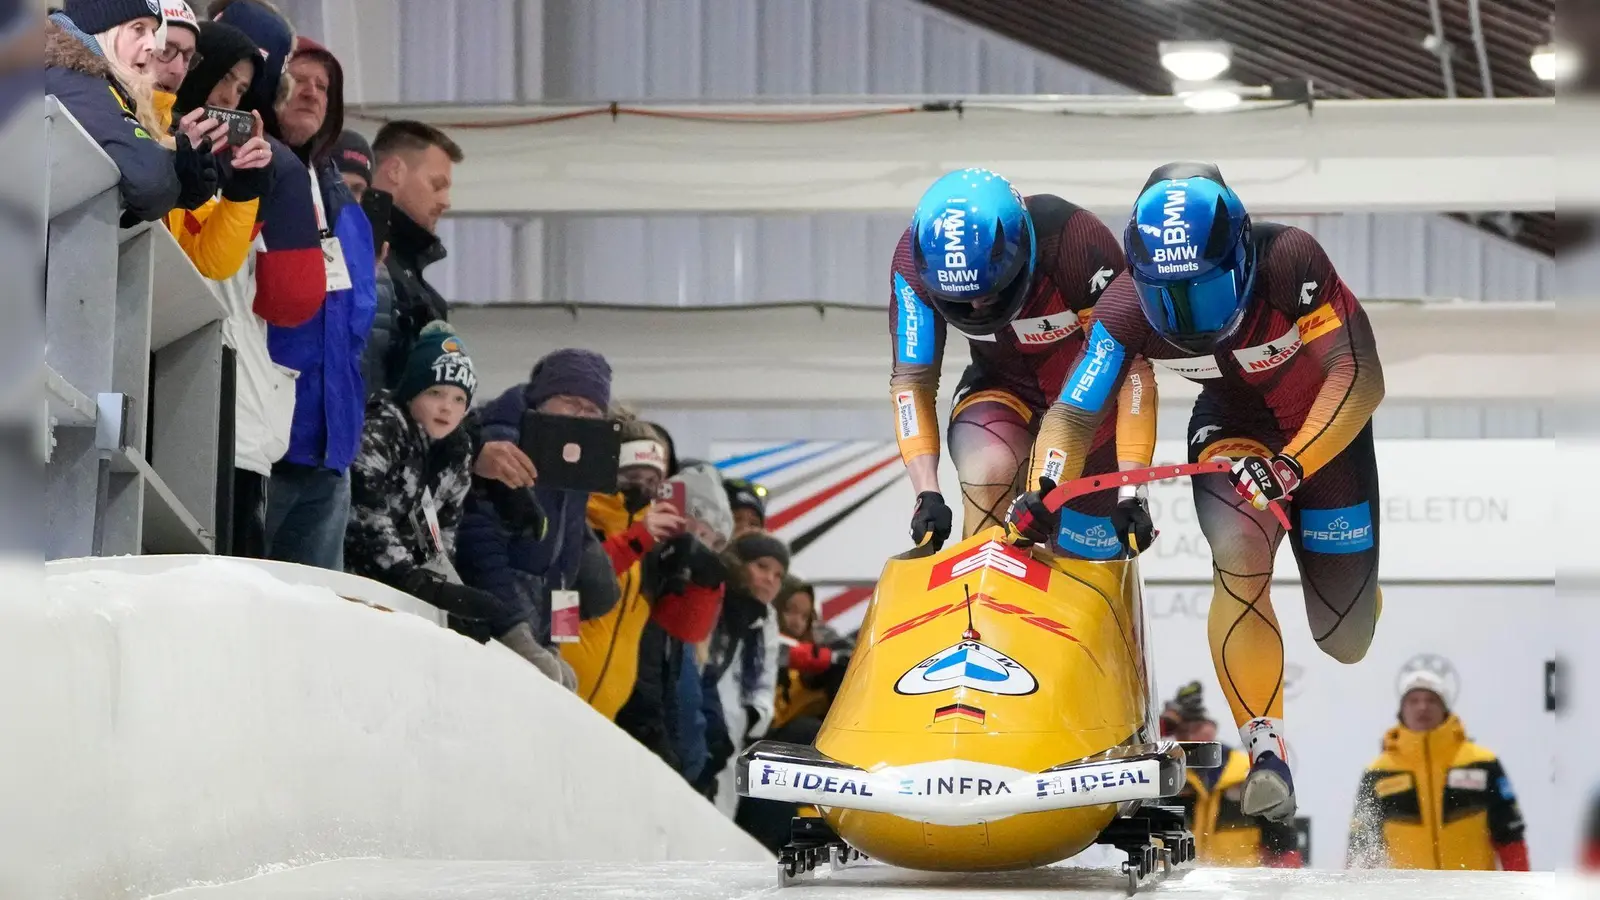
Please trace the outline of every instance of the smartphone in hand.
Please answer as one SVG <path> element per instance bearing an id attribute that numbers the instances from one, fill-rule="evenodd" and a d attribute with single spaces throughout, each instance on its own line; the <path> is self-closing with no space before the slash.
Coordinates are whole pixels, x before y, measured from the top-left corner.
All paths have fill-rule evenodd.
<path id="1" fill-rule="evenodd" d="M 393 195 L 385 191 L 369 187 L 362 196 L 361 205 L 369 220 L 373 234 L 373 247 L 380 250 L 389 239 L 391 215 L 393 207 Z"/>
<path id="2" fill-rule="evenodd" d="M 238 147 L 249 141 L 253 135 L 255 127 L 254 118 L 249 112 L 207 105 L 203 107 L 206 118 L 221 122 L 226 127 L 226 144 L 230 147 Z"/>
<path id="3" fill-rule="evenodd" d="M 687 518 L 686 507 L 686 485 L 682 481 L 670 480 L 660 485 L 656 502 L 672 509 L 679 517 Z"/>

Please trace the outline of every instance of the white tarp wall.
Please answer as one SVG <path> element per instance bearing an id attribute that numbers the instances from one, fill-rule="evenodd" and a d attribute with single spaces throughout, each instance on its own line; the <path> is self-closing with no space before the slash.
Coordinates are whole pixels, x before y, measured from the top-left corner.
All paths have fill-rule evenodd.
<path id="1" fill-rule="evenodd" d="M 160 572 L 147 557 L 126 571 L 118 558 L 48 567 L 0 567 L 0 720 L 5 723 L 0 812 L 0 896 L 25 900 L 147 896 L 197 883 L 233 881 L 277 868 L 342 857 L 646 862 L 668 860 L 770 860 L 760 848 L 641 745 L 499 644 L 481 646 L 414 615 L 384 612 L 272 575 L 272 564 L 176 557 Z"/>
<path id="2" fill-rule="evenodd" d="M 1286 640 L 1286 697 L 1303 815 L 1310 816 L 1315 866 L 1341 867 L 1354 790 L 1362 768 L 1376 756 L 1383 731 L 1394 723 L 1400 669 L 1424 653 L 1440 658 L 1458 686 L 1458 710 L 1473 737 L 1502 755 L 1525 808 L 1534 866 L 1555 869 L 1576 858 L 1576 832 L 1569 795 L 1589 791 L 1589 770 L 1568 764 L 1568 780 L 1556 784 L 1557 756 L 1587 755 L 1556 743 L 1556 719 L 1544 710 L 1544 663 L 1557 653 L 1557 636 L 1580 624 L 1566 621 L 1554 600 L 1555 549 L 1548 538 L 1555 500 L 1515 473 L 1554 467 L 1554 441 L 1379 441 L 1377 449 L 1383 488 L 1379 512 L 1385 606 L 1377 638 L 1363 663 L 1346 667 L 1323 655 L 1309 638 L 1295 564 L 1286 546 L 1277 561 L 1273 598 Z M 845 631 L 858 626 L 884 559 L 910 545 L 906 532 L 914 497 L 893 442 L 718 442 L 712 452 L 729 474 L 751 477 L 769 486 L 769 524 L 798 547 L 792 569 L 798 576 L 824 584 L 817 596 L 826 618 Z M 1195 522 L 1187 482 L 1153 485 L 1152 506 L 1161 535 L 1142 560 L 1161 695 L 1170 697 L 1180 684 L 1199 678 L 1224 739 L 1238 745 L 1210 657 L 1205 625 L 1211 598 L 1209 551 Z M 1157 461 L 1186 460 L 1181 442 L 1160 442 Z M 940 476 L 947 496 L 956 496 L 956 478 L 947 458 Z"/>

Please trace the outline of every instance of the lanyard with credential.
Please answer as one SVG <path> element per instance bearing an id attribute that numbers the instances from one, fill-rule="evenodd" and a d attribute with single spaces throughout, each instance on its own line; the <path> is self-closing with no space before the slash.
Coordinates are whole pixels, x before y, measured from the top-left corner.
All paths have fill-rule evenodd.
<path id="1" fill-rule="evenodd" d="M 320 182 L 315 166 L 309 166 L 308 171 L 311 183 L 313 200 L 326 273 L 326 288 L 330 291 L 341 291 L 351 289 L 352 283 L 341 244 L 333 232 L 328 221 L 320 188 Z"/>
<path id="2" fill-rule="evenodd" d="M 324 241 L 334 236 L 328 224 L 318 176 L 315 166 L 308 166 L 308 172 L 310 177 L 312 192 L 312 197 L 320 239 Z"/>

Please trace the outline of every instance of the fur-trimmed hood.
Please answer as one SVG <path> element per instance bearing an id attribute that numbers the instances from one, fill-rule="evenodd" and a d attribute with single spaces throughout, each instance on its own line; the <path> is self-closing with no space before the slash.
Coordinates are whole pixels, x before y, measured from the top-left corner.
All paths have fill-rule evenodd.
<path id="1" fill-rule="evenodd" d="M 61 25 L 54 16 L 45 21 L 45 63 L 47 67 L 73 70 L 88 75 L 106 78 L 111 78 L 110 68 L 104 57 L 96 53 L 84 44 L 83 40 Z M 84 36 L 91 40 L 93 36 Z"/>

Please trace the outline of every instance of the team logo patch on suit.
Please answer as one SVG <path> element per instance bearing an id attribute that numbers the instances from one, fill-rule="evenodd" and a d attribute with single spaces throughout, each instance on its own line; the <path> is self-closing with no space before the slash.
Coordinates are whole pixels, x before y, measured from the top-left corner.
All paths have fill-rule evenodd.
<path id="1" fill-rule="evenodd" d="M 1068 311 L 1056 315 L 1016 320 L 1011 325 L 1021 343 L 1035 345 L 1050 344 L 1061 340 L 1078 331 L 1080 325 L 1077 315 Z"/>
<path id="2" fill-rule="evenodd" d="M 1335 509 L 1305 509 L 1301 511 L 1301 531 L 1302 545 L 1306 550 L 1327 554 L 1345 554 L 1361 552 L 1374 547 L 1373 526 L 1369 503 L 1363 502 L 1358 505 Z"/>
<path id="3" fill-rule="evenodd" d="M 905 695 L 918 695 L 967 688 L 997 695 L 1020 696 L 1034 693 L 1038 689 L 1037 679 L 1018 662 L 979 642 L 970 640 L 961 642 L 924 660 L 900 678 L 895 687 L 896 692 Z"/>
<path id="4" fill-rule="evenodd" d="M 1059 481 L 1062 472 L 1066 461 L 1066 452 L 1060 449 L 1052 447 L 1047 449 L 1041 475 L 1054 481 Z"/>
<path id="5" fill-rule="evenodd" d="M 916 436 L 919 432 L 919 424 L 915 404 L 915 394 L 910 391 L 897 392 L 895 399 L 900 438 L 910 438 Z"/>
<path id="6" fill-rule="evenodd" d="M 1048 588 L 1050 568 L 1032 559 L 1024 550 L 996 541 L 989 541 L 936 566 L 930 574 L 929 590 L 984 569 L 996 571 L 1043 591 Z"/>
<path id="7" fill-rule="evenodd" d="M 1186 378 L 1197 380 L 1220 378 L 1222 373 L 1214 356 L 1167 359 L 1151 358 L 1153 362 Z"/>
<path id="8" fill-rule="evenodd" d="M 1234 350 L 1234 355 L 1240 365 L 1247 373 L 1267 371 L 1283 364 L 1293 357 L 1302 347 L 1303 343 L 1299 335 L 1299 329 L 1296 324 L 1278 338 L 1261 345 Z"/>
<path id="9" fill-rule="evenodd" d="M 899 314 L 897 326 L 897 350 L 900 363 L 928 364 L 934 361 L 934 342 L 932 330 L 932 312 L 920 299 L 902 275 L 897 272 L 894 277 L 896 295 L 899 300 Z"/>
<path id="10" fill-rule="evenodd" d="M 1121 545 L 1110 518 L 1089 515 L 1064 507 L 1059 511 L 1060 525 L 1057 540 L 1062 548 L 1089 559 L 1105 560 L 1114 558 L 1121 553 Z"/>
<path id="11" fill-rule="evenodd" d="M 1082 360 L 1063 384 L 1059 401 L 1086 411 L 1098 411 L 1105 403 L 1122 366 L 1127 349 L 1110 334 L 1102 322 L 1096 322 L 1091 329 Z"/>
<path id="12" fill-rule="evenodd" d="M 1341 327 L 1342 323 L 1337 313 L 1331 305 L 1326 305 L 1302 316 L 1298 321 L 1297 325 L 1301 341 L 1307 344 Z"/>

